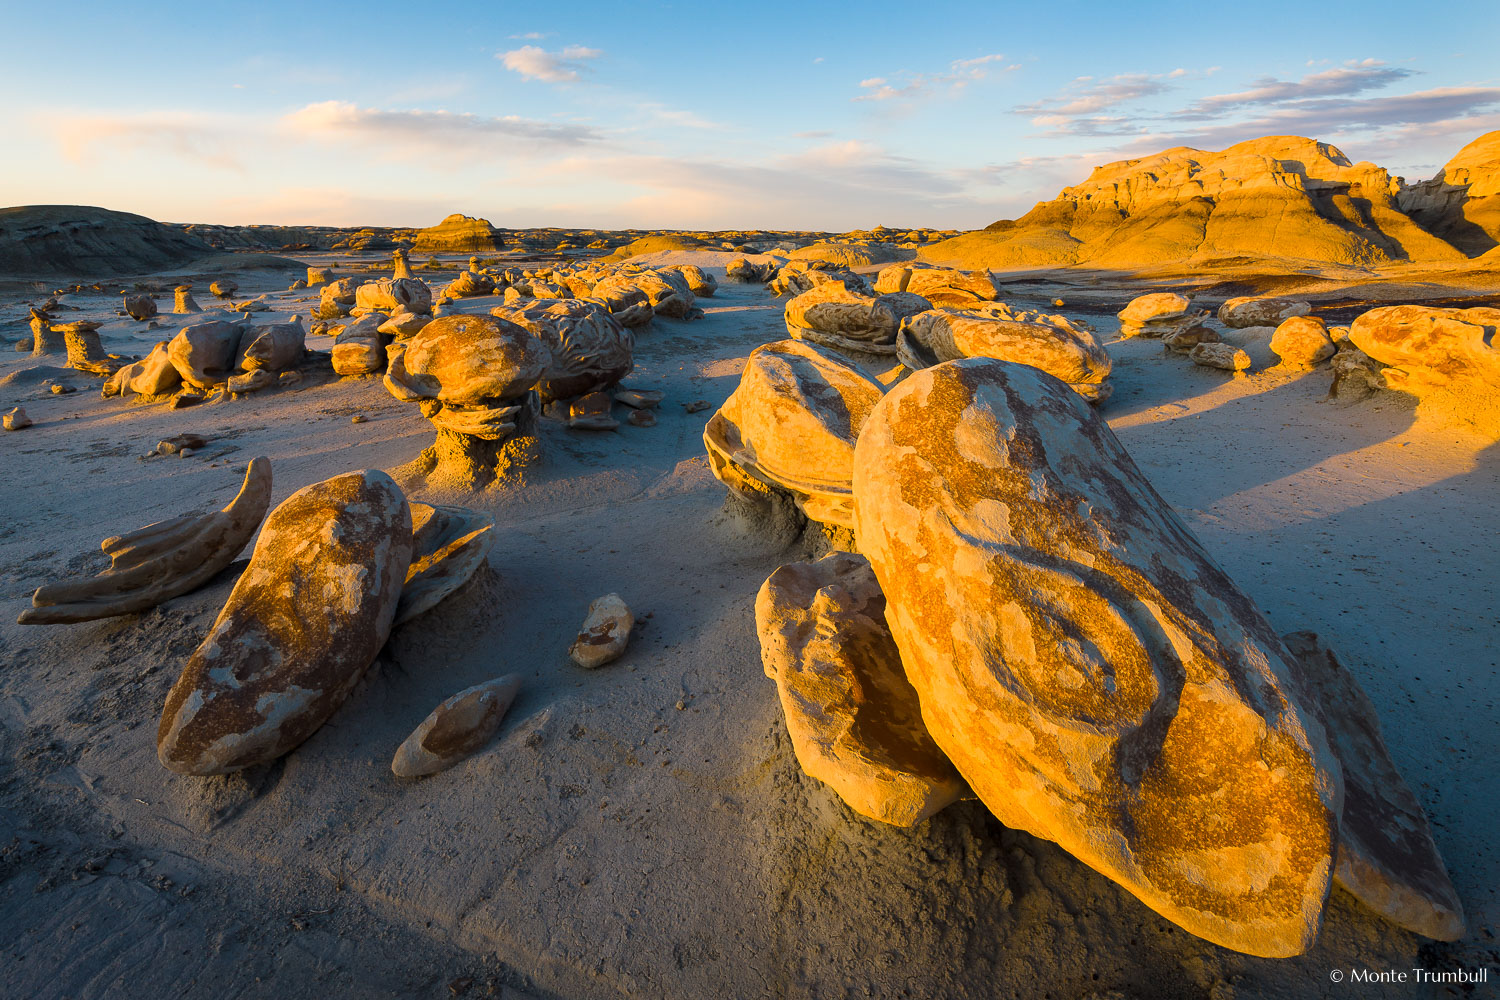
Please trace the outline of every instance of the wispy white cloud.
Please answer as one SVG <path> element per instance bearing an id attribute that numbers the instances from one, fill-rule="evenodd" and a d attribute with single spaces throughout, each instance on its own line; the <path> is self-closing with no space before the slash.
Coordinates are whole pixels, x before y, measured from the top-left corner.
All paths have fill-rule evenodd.
<path id="1" fill-rule="evenodd" d="M 512 116 L 491 117 L 441 111 L 364 109 L 351 102 L 332 100 L 307 105 L 280 120 L 283 127 L 304 137 L 328 141 L 358 141 L 386 146 L 392 154 L 410 151 L 414 143 L 425 153 L 436 147 L 459 160 L 481 152 L 470 144 L 480 140 L 527 140 L 528 146 L 572 147 L 604 138 L 596 128 L 582 124 L 549 122 Z M 515 153 L 525 148 L 507 143 L 506 149 Z M 488 148 L 482 151 L 487 155 L 494 151 Z"/>
<path id="2" fill-rule="evenodd" d="M 532 31 L 526 33 L 509 35 L 508 38 L 512 40 L 527 40 L 531 41 L 542 40 L 556 33 L 549 32 L 545 33 Z"/>
<path id="3" fill-rule="evenodd" d="M 550 82 L 569 82 L 578 80 L 583 72 L 588 71 L 584 61 L 596 59 L 603 55 L 602 50 L 576 45 L 568 46 L 557 52 L 550 52 L 538 46 L 527 45 L 514 50 L 496 54 L 495 58 L 499 59 L 506 68 L 519 74 L 526 79 L 534 79 Z"/>
<path id="4" fill-rule="evenodd" d="M 1176 116 L 1183 118 L 1218 118 L 1230 109 L 1259 105 L 1270 105 L 1335 96 L 1348 96 L 1382 88 L 1415 75 L 1414 70 L 1386 66 L 1374 60 L 1367 59 L 1356 63 L 1307 75 L 1296 81 L 1291 81 L 1268 77 L 1255 81 L 1251 88 L 1243 91 L 1214 95 L 1199 100 Z"/>
<path id="5" fill-rule="evenodd" d="M 882 102 L 900 99 L 911 99 L 933 96 L 941 92 L 956 96 L 972 83 L 985 79 L 996 69 L 1008 73 L 1020 69 L 1020 64 L 997 66 L 1005 60 L 1004 54 L 991 54 L 951 62 L 946 71 L 935 73 L 902 73 L 895 78 L 873 77 L 861 80 L 858 87 L 866 92 L 851 98 L 857 102 Z"/>
<path id="6" fill-rule="evenodd" d="M 177 158 L 224 170 L 244 170 L 244 165 L 238 150 L 242 143 L 220 117 L 192 112 L 164 111 L 129 115 L 88 113 L 52 112 L 38 119 L 51 134 L 64 158 L 75 164 L 87 164 L 103 154 L 117 156 L 123 151 L 139 152 L 168 151 Z"/>

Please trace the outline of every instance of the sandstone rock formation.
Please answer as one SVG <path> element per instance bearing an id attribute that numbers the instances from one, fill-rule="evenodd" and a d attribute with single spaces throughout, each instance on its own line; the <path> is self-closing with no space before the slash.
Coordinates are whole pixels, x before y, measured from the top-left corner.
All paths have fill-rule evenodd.
<path id="1" fill-rule="evenodd" d="M 1367 906 L 1410 931 L 1448 942 L 1462 937 L 1465 927 L 1462 905 L 1448 875 L 1420 802 L 1399 774 L 1387 751 L 1376 711 L 1355 678 L 1328 645 L 1312 632 L 1296 632 L 1281 637 L 1296 659 L 1321 704 L 1321 718 L 1341 764 L 1345 788 L 1335 877 L 1337 882 Z"/>
<path id="2" fill-rule="evenodd" d="M 647 293 L 624 277 L 612 277 L 601 280 L 592 288 L 590 297 L 602 303 L 622 326 L 634 329 L 649 324 L 656 314 Z M 507 305 L 510 300 L 507 290 Z"/>
<path id="3" fill-rule="evenodd" d="M 238 368 L 240 340 L 246 328 L 245 324 L 228 322 L 223 320 L 211 320 L 206 322 L 183 327 L 168 344 L 168 356 L 184 383 L 197 390 L 206 391 L 218 384 L 224 383 Z"/>
<path id="4" fill-rule="evenodd" d="M 396 398 L 420 402 L 423 413 L 437 428 L 436 440 L 419 461 L 424 471 L 454 479 L 475 489 L 511 468 L 534 460 L 541 445 L 536 436 L 537 400 L 532 390 L 552 362 L 547 346 L 515 323 L 489 316 L 460 314 L 436 319 L 407 341 L 403 354 L 392 355 L 384 383 Z"/>
<path id="5" fill-rule="evenodd" d="M 712 297 L 717 290 L 717 281 L 713 276 L 694 265 L 673 265 L 667 269 L 675 271 L 682 276 L 687 285 L 690 292 L 696 297 Z"/>
<path id="6" fill-rule="evenodd" d="M 6 412 L 3 416 L 3 428 L 7 431 L 17 431 L 32 426 L 33 422 L 23 407 L 17 406 Z"/>
<path id="7" fill-rule="evenodd" d="M 368 470 L 334 477 L 295 492 L 268 516 L 248 565 L 204 641 L 193 654 L 167 698 L 157 736 L 159 758 L 168 769 L 187 774 L 220 774 L 275 760 L 307 739 L 330 717 L 362 677 L 389 634 L 412 551 L 411 518 L 405 495 L 383 471 Z"/>
<path id="8" fill-rule="evenodd" d="M 959 261 L 969 267 L 1016 268 L 1085 264 L 1105 268 L 1177 262 L 1199 264 L 1244 257 L 1295 259 L 1364 266 L 1396 260 L 1461 261 L 1464 255 L 1417 224 L 1396 205 L 1400 183 L 1373 163 L 1352 164 L 1335 146 L 1296 136 L 1271 136 L 1243 142 L 1220 152 L 1179 147 L 1145 158 L 1120 161 L 1096 168 L 1084 183 L 1064 189 L 1054 200 L 1040 203 L 1019 220 L 997 222 L 984 231 L 922 247 L 922 259 L 942 262 Z"/>
<path id="9" fill-rule="evenodd" d="M 909 317 L 902 322 L 896 347 L 897 356 L 905 366 L 914 370 L 965 357 L 987 357 L 1030 365 L 1068 383 L 1074 391 L 1095 403 L 1107 399 L 1111 389 L 1106 381 L 1113 363 L 1097 337 L 1086 326 L 1071 323 L 1061 316 L 1045 317 L 1043 321 L 1017 321 L 1012 311 L 1000 302 L 984 307 L 961 309 L 933 309 Z"/>
<path id="10" fill-rule="evenodd" d="M 619 658 L 625 650 L 636 619 L 619 594 L 609 593 L 590 603 L 588 615 L 569 651 L 570 658 L 579 666 L 592 669 L 605 665 Z"/>
<path id="11" fill-rule="evenodd" d="M 1298 315 L 1285 320 L 1278 325 L 1270 343 L 1271 350 L 1280 358 L 1283 367 L 1291 369 L 1311 369 L 1332 357 L 1336 350 L 1335 345 L 1328 335 L 1326 324 L 1321 318 L 1303 315 Z"/>
<path id="12" fill-rule="evenodd" d="M 1401 209 L 1429 231 L 1444 239 L 1470 257 L 1482 255 L 1500 245 L 1500 129 L 1482 135 L 1462 148 L 1434 178 L 1408 186 L 1396 196 Z"/>
<path id="13" fill-rule="evenodd" d="M 1285 298 L 1266 298 L 1249 296 L 1232 298 L 1224 302 L 1217 311 L 1217 319 L 1226 326 L 1233 328 L 1246 328 L 1258 326 L 1277 326 L 1284 320 L 1298 316 L 1305 316 L 1311 312 L 1311 304 L 1305 301 Z"/>
<path id="14" fill-rule="evenodd" d="M 414 278 L 384 278 L 355 287 L 355 303 L 358 308 L 369 311 L 381 311 L 389 314 L 401 309 L 415 313 L 430 313 L 432 308 L 432 292 L 425 282 Z"/>
<path id="15" fill-rule="evenodd" d="M 509 674 L 460 691 L 437 706 L 397 749 L 391 765 L 392 772 L 399 777 L 411 778 L 429 776 L 450 768 L 480 750 L 493 739 L 520 688 L 519 675 Z"/>
<path id="16" fill-rule="evenodd" d="M 92 374 L 108 377 L 129 363 L 125 359 L 105 352 L 97 331 L 101 324 L 93 321 L 76 321 L 71 323 L 55 325 L 53 329 L 63 335 L 68 360 L 67 367 Z"/>
<path id="17" fill-rule="evenodd" d="M 174 314 L 185 314 L 201 312 L 202 309 L 191 295 L 192 285 L 179 285 L 174 288 Z"/>
<path id="18" fill-rule="evenodd" d="M 210 284 L 210 291 L 216 298 L 223 299 L 231 299 L 238 290 L 238 284 L 230 279 L 218 279 Z"/>
<path id="19" fill-rule="evenodd" d="M 626 261 L 633 257 L 657 253 L 662 251 L 702 249 L 705 245 L 701 239 L 684 234 L 668 234 L 664 233 L 640 237 L 624 245 L 601 260 L 609 262 Z"/>
<path id="20" fill-rule="evenodd" d="M 876 405 L 859 436 L 854 463 L 857 538 L 887 598 L 887 618 L 932 736 L 985 804 L 1005 825 L 1051 839 L 1186 930 L 1229 948 L 1267 957 L 1301 954 L 1315 940 L 1331 880 L 1343 794 L 1340 772 L 1296 663 L 1255 604 L 1225 576 L 1136 466 L 1104 421 L 1063 384 L 1025 365 L 969 358 L 915 372 Z"/>
<path id="21" fill-rule="evenodd" d="M 867 417 L 884 394 L 881 385 L 838 354 L 803 341 L 787 340 L 758 347 L 748 359 L 738 387 L 705 427 L 704 438 L 712 472 L 732 493 L 755 503 L 765 503 L 778 495 L 790 497 L 808 518 L 826 524 L 853 527 L 852 464 L 856 440 Z"/>
<path id="22" fill-rule="evenodd" d="M 921 296 L 937 308 L 963 308 L 1000 299 L 1000 289 L 991 273 L 986 270 L 966 271 L 912 262 L 885 267 L 877 277 L 873 288 L 877 293 L 910 292 Z"/>
<path id="23" fill-rule="evenodd" d="M 262 457 L 251 460 L 240 492 L 223 510 L 203 516 L 187 515 L 155 523 L 123 535 L 107 537 L 100 546 L 111 559 L 111 566 L 98 576 L 82 581 L 47 584 L 34 591 L 31 607 L 20 614 L 19 624 L 73 623 L 143 611 L 198 588 L 227 567 L 257 530 L 270 503 L 272 483 L 270 460 Z"/>
<path id="24" fill-rule="evenodd" d="M 337 334 L 331 351 L 333 368 L 341 377 L 359 376 L 381 372 L 385 369 L 387 360 L 386 349 L 389 339 L 383 330 L 388 321 L 382 313 L 371 313 L 343 327 Z"/>
<path id="25" fill-rule="evenodd" d="M 411 249 L 419 252 L 444 253 L 465 253 L 494 252 L 502 248 L 503 242 L 501 235 L 488 220 L 455 213 L 443 219 L 441 223 L 418 232 Z"/>
<path id="26" fill-rule="evenodd" d="M 306 332 L 299 316 L 292 316 L 288 322 L 271 324 L 260 327 L 246 327 L 242 335 L 242 343 L 238 353 L 241 358 L 241 366 L 246 372 L 262 369 L 272 372 L 280 372 L 295 366 L 304 357 Z"/>
<path id="27" fill-rule="evenodd" d="M 1376 307 L 1356 318 L 1349 331 L 1349 342 L 1386 368 L 1381 371 L 1388 387 L 1415 395 L 1437 411 L 1470 426 L 1481 433 L 1500 436 L 1500 407 L 1495 406 L 1495 395 L 1500 383 L 1500 309 L 1485 307 L 1453 309 L 1413 305 Z"/>
<path id="28" fill-rule="evenodd" d="M 149 294 L 141 294 L 127 295 L 123 296 L 123 310 L 133 319 L 143 322 L 149 320 L 157 315 L 158 309 L 154 298 Z"/>
<path id="29" fill-rule="evenodd" d="M 66 343 L 61 331 L 55 327 L 51 318 L 46 312 L 33 308 L 29 312 L 29 325 L 32 335 L 30 352 L 34 357 L 66 351 Z"/>
<path id="30" fill-rule="evenodd" d="M 144 359 L 121 368 L 102 387 L 102 395 L 106 398 L 133 394 L 148 397 L 160 396 L 175 391 L 181 384 L 181 376 L 170 358 L 168 342 L 163 341 L 157 343 Z"/>
<path id="31" fill-rule="evenodd" d="M 634 337 L 603 305 L 579 299 L 565 298 L 538 302 L 522 308 L 499 306 L 491 310 L 492 315 L 527 329 L 550 350 L 551 362 L 536 386 L 543 404 L 610 389 L 633 370 Z"/>
<path id="32" fill-rule="evenodd" d="M 958 799 L 965 790 L 964 782 L 925 729 L 917 693 L 906 678 L 899 653 L 885 620 L 886 602 L 868 562 L 860 555 L 833 553 L 816 562 L 784 565 L 769 576 L 756 598 L 755 614 L 765 672 L 777 685 L 789 735 L 804 773 L 829 785 L 856 813 L 900 827 L 913 827 Z"/>
<path id="33" fill-rule="evenodd" d="M 494 518 L 487 513 L 454 506 L 440 506 L 412 503 L 413 539 L 412 555 L 393 624 L 400 625 L 434 607 L 468 581 L 486 558 L 494 543 Z"/>
<path id="34" fill-rule="evenodd" d="M 879 295 L 869 294 L 862 285 L 842 280 L 832 280 L 817 285 L 797 295 L 786 304 L 784 316 L 788 334 L 794 339 L 807 340 L 837 349 L 871 354 L 894 355 L 897 334 L 903 320 L 931 308 L 931 304 L 920 296 L 905 291 Z"/>

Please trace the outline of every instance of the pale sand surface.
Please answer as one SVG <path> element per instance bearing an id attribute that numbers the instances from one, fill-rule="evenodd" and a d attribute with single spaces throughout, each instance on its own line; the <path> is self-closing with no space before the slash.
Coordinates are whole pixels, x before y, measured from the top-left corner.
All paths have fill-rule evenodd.
<path id="1" fill-rule="evenodd" d="M 145 614 L 74 626 L 17 626 L 13 619 L 42 581 L 101 568 L 100 538 L 229 499 L 250 457 L 272 458 L 276 503 L 303 485 L 355 468 L 402 466 L 432 440 L 432 426 L 372 380 L 330 381 L 182 411 L 97 398 L 99 379 L 63 373 L 79 393 L 54 397 L 17 372 L 63 361 L 0 354 L 0 409 L 23 403 L 37 426 L 0 437 L 0 598 L 0 992 L 16 996 L 449 996 L 452 980 L 473 977 L 472 995 L 559 997 L 957 996 L 1325 997 L 1330 968 L 1494 965 L 1500 862 L 1494 844 L 1497 661 L 1500 657 L 1494 552 L 1500 451 L 1457 431 L 1419 425 L 1398 396 L 1356 405 L 1327 401 L 1329 374 L 1226 376 L 1142 340 L 1114 344 L 1116 394 L 1103 411 L 1154 484 L 1281 631 L 1316 629 L 1340 649 L 1379 710 L 1393 757 L 1424 804 L 1470 919 L 1470 936 L 1453 946 L 1427 944 L 1370 915 L 1337 889 L 1315 951 L 1281 962 L 1232 954 L 1180 931 L 1052 845 L 1000 827 L 976 802 L 961 802 L 910 833 L 863 821 L 798 769 L 758 653 L 751 608 L 761 581 L 797 553 L 742 535 L 720 512 L 724 491 L 708 472 L 700 435 L 710 411 L 686 415 L 683 402 L 725 400 L 750 349 L 782 336 L 782 304 L 759 286 L 722 284 L 699 323 L 658 320 L 638 337 L 633 387 L 665 390 L 659 426 L 589 434 L 546 424 L 547 460 L 518 488 L 475 495 L 412 495 L 492 510 L 499 534 L 486 571 L 438 608 L 399 628 L 366 679 L 324 729 L 278 764 L 224 779 L 171 775 L 155 760 L 154 731 L 167 689 L 219 610 L 243 561 L 204 588 Z M 394 748 L 438 701 L 459 689 L 512 670 L 527 683 L 491 748 L 436 778 L 403 783 L 388 771 Z M 613 589 L 646 619 L 623 660 L 591 673 L 572 667 L 565 652 L 592 599 Z M 191 317 L 164 316 L 161 332 L 113 316 L 102 332 L 110 349 L 143 353 Z M 214 438 L 199 456 L 140 460 L 158 439 L 188 430 Z M 101 317 L 119 306 L 114 295 L 67 298 L 88 308 L 59 319 Z M 245 273 L 240 294 L 285 287 L 289 276 Z M 306 312 L 316 298 L 283 293 L 277 309 Z M 677 253 L 671 259 L 723 266 L 716 256 Z"/>

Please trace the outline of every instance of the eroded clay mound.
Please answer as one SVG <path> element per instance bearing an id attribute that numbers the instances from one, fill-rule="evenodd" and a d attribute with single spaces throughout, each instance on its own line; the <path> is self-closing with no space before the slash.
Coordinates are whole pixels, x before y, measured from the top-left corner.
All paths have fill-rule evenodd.
<path id="1" fill-rule="evenodd" d="M 1343 794 L 1339 768 L 1290 654 L 1256 605 L 1220 570 L 1145 478 L 1106 424 L 1062 383 L 1026 365 L 968 358 L 914 373 L 875 405 L 855 449 L 856 536 L 886 595 L 888 620 L 932 736 L 1000 822 L 1054 841 L 1190 932 L 1236 950 L 1269 957 L 1301 954 L 1315 941 L 1331 880 Z"/>
<path id="2" fill-rule="evenodd" d="M 503 238 L 488 220 L 456 213 L 447 217 L 438 225 L 424 229 L 417 233 L 411 249 L 422 252 L 465 253 L 492 252 L 498 250 L 503 246 Z"/>
<path id="3" fill-rule="evenodd" d="M 1488 253 L 1500 245 L 1500 129 L 1482 135 L 1461 149 L 1433 179 L 1410 185 L 1397 196 L 1400 207 L 1427 229 L 1472 257 Z"/>
<path id="4" fill-rule="evenodd" d="M 47 276 L 77 277 L 149 273 L 213 254 L 211 246 L 177 229 L 138 215 L 93 207 L 44 205 L 0 209 L 0 272 L 10 277 Z"/>

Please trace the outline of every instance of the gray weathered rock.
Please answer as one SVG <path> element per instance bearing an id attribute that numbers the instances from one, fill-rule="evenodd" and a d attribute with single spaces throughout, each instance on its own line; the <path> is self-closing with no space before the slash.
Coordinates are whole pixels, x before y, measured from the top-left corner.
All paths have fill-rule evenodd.
<path id="1" fill-rule="evenodd" d="M 411 778 L 429 776 L 450 768 L 480 750 L 493 739 L 520 687 L 520 676 L 511 674 L 468 688 L 450 697 L 437 706 L 397 749 L 391 765 L 392 772 L 399 777 Z"/>
<path id="2" fill-rule="evenodd" d="M 635 620 L 631 611 L 618 594 L 610 593 L 592 602 L 587 616 L 576 639 L 569 649 L 570 656 L 577 665 L 587 668 L 597 668 L 618 659 L 625 651 Z"/>

